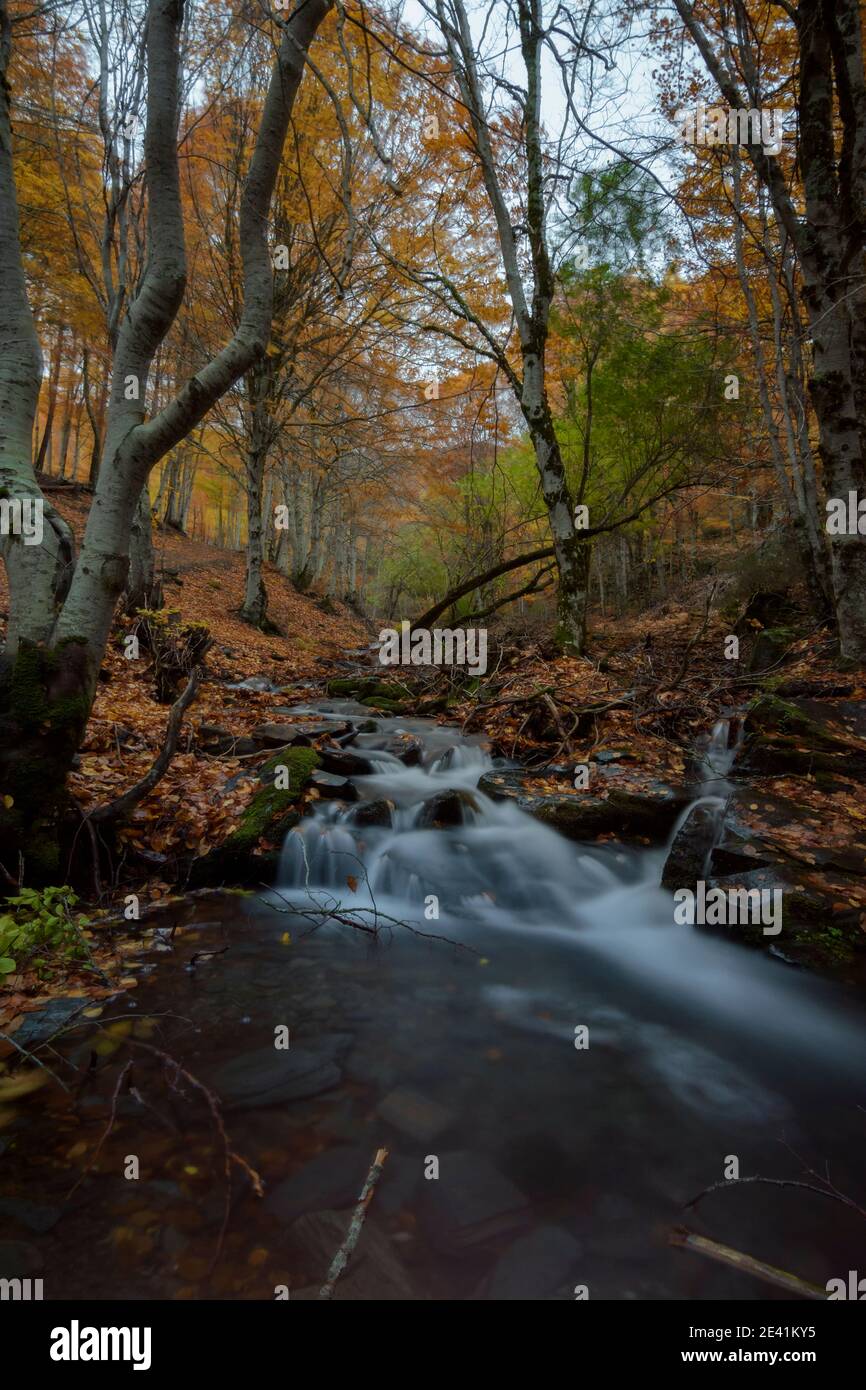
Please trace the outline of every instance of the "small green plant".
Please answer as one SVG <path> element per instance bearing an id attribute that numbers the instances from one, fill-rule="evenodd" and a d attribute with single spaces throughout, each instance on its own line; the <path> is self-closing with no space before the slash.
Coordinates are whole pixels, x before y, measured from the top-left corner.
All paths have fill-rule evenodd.
<path id="1" fill-rule="evenodd" d="M 81 931 L 90 924 L 90 919 L 81 914 L 72 915 L 79 899 L 69 886 L 47 888 L 43 890 L 25 889 L 5 900 L 5 910 L 0 917 L 0 976 L 6 975 L 29 964 L 35 967 L 41 979 L 52 975 L 52 958 L 59 958 L 58 964 L 89 958 L 89 950 Z"/>

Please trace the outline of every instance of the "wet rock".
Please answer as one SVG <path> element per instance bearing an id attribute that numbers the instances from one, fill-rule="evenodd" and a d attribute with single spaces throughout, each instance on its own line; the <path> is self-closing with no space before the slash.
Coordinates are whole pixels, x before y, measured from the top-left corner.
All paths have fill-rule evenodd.
<path id="1" fill-rule="evenodd" d="M 252 691 L 260 693 L 279 693 L 282 688 L 267 678 L 259 676 L 254 676 L 235 683 L 228 684 L 227 689 Z"/>
<path id="2" fill-rule="evenodd" d="M 440 1155 L 439 1179 L 425 1182 L 421 1188 L 420 1218 L 425 1234 L 434 1246 L 443 1253 L 458 1254 L 475 1248 L 490 1240 L 526 1226 L 531 1218 L 530 1210 L 522 1193 L 483 1156 L 461 1151 Z"/>
<path id="3" fill-rule="evenodd" d="M 699 804 L 692 808 L 675 837 L 664 866 L 661 881 L 662 888 L 690 887 L 701 878 L 720 830 L 720 807 Z"/>
<path id="4" fill-rule="evenodd" d="M 395 1253 L 392 1243 L 376 1223 L 375 1218 L 368 1216 L 351 1257 L 336 1286 L 334 1301 L 415 1301 L 417 1295 L 408 1274 Z M 302 1217 L 293 1224 L 290 1233 L 290 1242 L 324 1283 L 335 1254 L 345 1240 L 350 1219 L 348 1213 L 335 1211 L 321 1211 Z"/>
<path id="5" fill-rule="evenodd" d="M 374 800 L 359 802 L 353 809 L 349 818 L 349 823 L 355 826 L 364 827 L 377 827 L 390 829 L 393 822 L 394 803 L 384 798 L 379 798 Z"/>
<path id="6" fill-rule="evenodd" d="M 749 708 L 744 723 L 745 742 L 739 765 L 743 772 L 782 775 L 789 773 L 830 773 L 846 779 L 866 780 L 866 728 L 863 724 L 863 707 L 852 702 L 804 700 L 783 701 L 771 693 L 759 697 Z"/>
<path id="7" fill-rule="evenodd" d="M 866 945 L 859 920 L 863 911 L 866 864 L 856 824 L 852 823 L 849 842 L 816 842 L 812 811 L 789 797 L 749 785 L 737 789 L 728 801 L 723 829 L 710 858 L 708 881 L 727 889 L 741 886 L 783 890 L 783 931 L 779 937 L 765 937 L 748 924 L 742 933 L 736 925 L 729 929 L 733 935 L 765 948 L 775 945 L 799 963 L 834 971 L 851 963 Z"/>
<path id="8" fill-rule="evenodd" d="M 377 1187 L 376 1196 L 377 1211 L 383 1216 L 395 1215 L 403 1208 L 413 1204 L 417 1190 L 424 1180 L 423 1175 L 424 1162 L 420 1156 L 413 1157 L 397 1153 L 392 1150 L 389 1154 L 385 1169 Z"/>
<path id="9" fill-rule="evenodd" d="M 15 1222 L 38 1234 L 44 1234 L 53 1229 L 63 1216 L 63 1208 L 22 1198 L 2 1197 L 0 1201 L 0 1215 L 10 1221 Z"/>
<path id="10" fill-rule="evenodd" d="M 296 740 L 300 745 L 304 742 L 310 742 L 317 738 L 340 738 L 353 737 L 354 729 L 348 719 L 343 720 L 335 719 L 305 720 L 300 723 L 293 723 L 283 727 L 291 728 L 296 736 Z M 283 708 L 274 710 L 274 714 L 294 714 L 290 705 Z"/>
<path id="11" fill-rule="evenodd" d="M 575 1279 L 580 1270 L 582 1247 L 568 1232 L 558 1226 L 540 1226 L 515 1242 L 500 1259 L 492 1275 L 485 1285 L 483 1297 L 491 1301 L 527 1300 L 547 1298 L 568 1282 Z"/>
<path id="12" fill-rule="evenodd" d="M 395 733 L 383 738 L 368 737 L 361 734 L 358 744 L 374 752 L 379 751 L 389 754 L 397 758 L 406 766 L 416 766 L 421 764 L 425 751 L 423 741 L 416 736 L 408 733 Z"/>
<path id="13" fill-rule="evenodd" d="M 310 740 L 301 732 L 302 726 L 291 725 L 272 722 L 266 722 L 253 727 L 250 736 L 260 749 L 279 748 L 287 746 L 309 744 Z"/>
<path id="14" fill-rule="evenodd" d="M 198 740 L 203 749 L 211 755 L 222 755 L 233 752 L 237 739 L 231 732 L 217 725 L 202 723 L 198 729 Z"/>
<path id="15" fill-rule="evenodd" d="M 396 716 L 409 712 L 410 707 L 407 701 L 388 697 L 374 696 L 365 699 L 361 702 L 363 706 L 380 714 L 388 716 Z"/>
<path id="16" fill-rule="evenodd" d="M 362 1041 L 353 1052 L 346 1068 L 347 1075 L 351 1080 L 382 1090 L 389 1089 L 395 1085 L 404 1070 L 405 1059 L 392 1050 L 386 1050 L 380 1044 L 371 1042 L 366 1045 Z"/>
<path id="17" fill-rule="evenodd" d="M 770 868 L 761 868 L 731 875 L 709 877 L 705 880 L 707 892 L 714 888 L 719 888 L 729 894 L 736 892 L 768 891 L 771 895 L 766 901 L 770 907 L 773 902 L 772 893 L 781 889 L 782 933 L 794 923 L 792 900 L 798 897 L 789 878 Z M 773 924 L 754 919 L 759 915 L 750 903 L 760 904 L 760 898 L 755 898 L 741 908 L 737 907 L 736 915 L 740 920 L 718 925 L 702 925 L 699 930 L 725 935 L 749 945 L 767 948 L 771 944 L 779 941 L 779 936 L 764 935 L 764 926 Z"/>
<path id="18" fill-rule="evenodd" d="M 324 746 L 318 751 L 323 769 L 327 772 L 344 778 L 371 774 L 374 770 L 372 763 L 367 759 L 358 754 L 336 746 Z"/>
<path id="19" fill-rule="evenodd" d="M 400 1086 L 384 1098 L 377 1109 L 380 1118 L 404 1135 L 421 1143 L 427 1143 L 451 1127 L 457 1117 L 445 1107 L 407 1086 Z"/>
<path id="20" fill-rule="evenodd" d="M 583 841 L 604 833 L 612 833 L 627 838 L 631 836 L 661 837 L 692 798 L 685 789 L 654 782 L 644 790 L 637 791 L 614 784 L 605 784 L 605 796 L 578 791 L 571 795 L 538 794 L 525 784 L 533 778 L 530 772 L 497 772 L 486 773 L 479 781 L 478 790 L 495 800 L 512 800 L 526 812 L 572 840 Z"/>
<path id="21" fill-rule="evenodd" d="M 477 800 L 468 790 L 448 789 L 438 793 L 423 803 L 418 816 L 417 824 L 419 828 L 448 828 L 463 825 L 467 818 L 467 812 L 475 813 L 480 809 Z"/>
<path id="22" fill-rule="evenodd" d="M 303 1214 L 325 1208 L 339 1210 L 353 1206 L 358 1200 L 373 1156 L 369 1146 L 341 1144 L 318 1154 L 295 1173 L 278 1184 L 266 1195 L 264 1206 L 269 1215 L 282 1225 L 289 1226 Z M 388 1159 L 376 1189 L 376 1204 L 388 1210 L 399 1210 L 422 1174 L 419 1162 L 391 1153 Z"/>
<path id="23" fill-rule="evenodd" d="M 357 697 L 363 705 L 368 701 L 381 702 L 388 704 L 400 704 L 407 699 L 407 691 L 403 686 L 395 683 L 383 681 L 376 677 L 357 677 L 353 678 L 340 678 L 329 680 L 327 687 L 328 694 L 343 697 Z"/>
<path id="24" fill-rule="evenodd" d="M 217 886 L 221 884 L 256 884 L 272 882 L 279 862 L 278 849 L 287 833 L 301 819 L 295 804 L 310 781 L 319 762 L 313 749 L 300 747 L 284 749 L 265 764 L 259 773 L 261 787 L 244 810 L 237 828 L 222 844 L 192 864 L 189 881 L 190 888 Z M 275 785 L 279 767 L 286 768 L 286 775 L 279 777 L 289 783 L 284 787 Z"/>
<path id="25" fill-rule="evenodd" d="M 326 1207 L 340 1210 L 357 1202 L 371 1158 L 366 1151 L 354 1146 L 338 1145 L 317 1155 L 298 1171 L 276 1185 L 265 1197 L 264 1207 L 269 1216 L 284 1226 L 289 1226 L 305 1213 Z"/>
<path id="26" fill-rule="evenodd" d="M 333 1035 L 330 1039 L 318 1039 L 316 1045 L 278 1050 L 271 1045 L 239 1056 L 224 1064 L 211 1074 L 209 1083 L 228 1111 L 266 1107 L 317 1095 L 339 1084 L 343 1074 L 335 1061 L 351 1040 L 350 1035 Z"/>
<path id="27" fill-rule="evenodd" d="M 59 997 L 52 1000 L 43 1008 L 26 1014 L 13 1035 L 16 1043 L 20 1046 L 30 1050 L 54 1035 L 68 1024 L 87 1006 L 89 1001 L 80 997 Z"/>
<path id="28" fill-rule="evenodd" d="M 385 744 L 385 751 L 391 752 L 407 766 L 415 766 L 420 765 L 423 759 L 425 750 L 423 741 L 418 737 L 408 733 L 403 734 L 396 734 Z"/>
<path id="29" fill-rule="evenodd" d="M 323 771 L 315 771 L 311 778 L 311 784 L 318 792 L 321 799 L 335 799 L 347 801 L 356 801 L 359 794 L 354 784 L 345 777 Z"/>

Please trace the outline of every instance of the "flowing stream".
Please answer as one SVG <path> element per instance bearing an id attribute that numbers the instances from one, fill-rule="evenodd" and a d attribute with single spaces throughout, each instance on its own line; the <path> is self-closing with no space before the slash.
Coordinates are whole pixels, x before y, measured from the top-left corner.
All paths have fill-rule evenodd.
<path id="1" fill-rule="evenodd" d="M 236 1181 L 230 1234 L 215 1273 L 207 1258 L 220 1222 L 219 1166 L 209 1119 L 154 1100 L 157 1117 L 125 1098 L 98 1168 L 81 1191 L 98 1188 L 103 1201 L 83 1200 L 60 1220 L 49 1237 L 54 1275 L 100 1297 L 271 1297 L 278 1281 L 303 1298 L 324 1277 L 320 1213 L 347 1208 L 378 1145 L 392 1149 L 371 1212 L 370 1247 L 342 1297 L 569 1298 L 583 1285 L 591 1298 L 782 1298 L 781 1290 L 668 1245 L 670 1229 L 681 1223 L 819 1285 L 864 1265 L 864 1221 L 840 1202 L 783 1186 L 745 1185 L 714 1192 L 688 1212 L 685 1203 L 732 1173 L 810 1180 L 803 1168 L 829 1171 L 836 1188 L 863 1204 L 866 1019 L 858 997 L 781 962 L 673 920 L 672 896 L 658 887 L 666 850 L 570 843 L 514 806 L 479 794 L 477 781 L 493 764 L 480 742 L 421 720 L 383 718 L 348 749 L 371 759 L 374 771 L 355 779 L 359 802 L 324 801 L 286 838 L 277 890 L 253 901 L 231 898 L 186 915 L 129 1002 L 105 1012 L 140 1019 L 146 1035 L 224 1095 L 232 1143 L 266 1180 L 263 1202 Z M 322 1067 L 306 1094 L 272 1103 L 247 1096 L 282 1024 L 291 1031 L 290 1057 L 318 1056 Z M 699 795 L 722 815 L 736 742 L 723 722 L 708 740 Z M 38 1101 L 13 1119 L 9 1163 L 33 1163 L 48 1143 Z M 398 732 L 421 739 L 421 762 L 409 768 L 382 747 Z M 110 1166 L 129 1152 L 142 1155 L 142 1182 L 125 1184 Z M 76 1127 L 63 1098 L 50 1102 L 67 1153 Z M 104 1128 L 107 1079 L 96 1096 L 89 1141 Z M 335 701 L 308 712 L 338 721 L 361 711 Z M 429 825 L 433 797 L 443 824 Z M 155 1039 L 149 1014 L 163 1014 Z M 56 1143 L 44 1161 L 59 1166 Z"/>

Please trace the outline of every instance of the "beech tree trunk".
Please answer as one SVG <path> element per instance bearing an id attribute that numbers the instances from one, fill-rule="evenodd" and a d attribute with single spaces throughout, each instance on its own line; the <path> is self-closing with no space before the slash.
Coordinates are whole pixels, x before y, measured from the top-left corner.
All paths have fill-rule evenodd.
<path id="1" fill-rule="evenodd" d="M 9 580 L 11 607 L 9 635 L 0 668 L 0 856 L 8 872 L 22 855 L 28 881 L 48 881 L 62 873 L 60 848 L 66 804 L 65 779 L 87 722 L 118 599 L 128 582 L 130 535 L 150 470 L 201 421 L 215 402 L 265 353 L 271 326 L 273 275 L 268 243 L 269 209 L 294 101 L 304 72 L 307 52 L 331 0 L 304 0 L 285 21 L 242 194 L 238 233 L 244 276 L 244 303 L 239 325 L 226 346 L 150 419 L 145 418 L 146 387 L 153 359 L 176 317 L 186 286 L 186 263 L 177 148 L 181 0 L 150 0 L 146 32 L 148 95 L 144 148 L 148 205 L 147 256 L 140 283 L 117 332 L 102 455 L 78 564 L 73 564 L 70 531 L 41 496 L 33 472 L 31 444 L 43 362 L 26 293 L 12 161 L 10 98 L 7 77 L 11 37 L 7 0 L 0 0 L 0 488 L 6 495 L 44 501 L 45 539 L 41 545 L 24 546 L 20 537 L 0 537 Z"/>
<path id="2" fill-rule="evenodd" d="M 266 359 L 247 375 L 249 406 L 249 428 L 245 459 L 245 488 L 247 503 L 247 538 L 244 600 L 240 612 L 241 618 L 256 628 L 262 628 L 266 625 L 267 605 L 267 592 L 263 576 L 264 554 L 264 534 L 262 510 L 264 474 L 270 447 L 273 423 L 267 406 L 273 374 Z"/>
<path id="3" fill-rule="evenodd" d="M 153 537 L 153 519 L 148 487 L 146 483 L 140 494 L 131 528 L 130 543 L 129 570 L 125 590 L 124 609 L 127 614 L 132 616 L 140 609 L 159 609 L 162 605 L 161 586 L 156 582 Z"/>

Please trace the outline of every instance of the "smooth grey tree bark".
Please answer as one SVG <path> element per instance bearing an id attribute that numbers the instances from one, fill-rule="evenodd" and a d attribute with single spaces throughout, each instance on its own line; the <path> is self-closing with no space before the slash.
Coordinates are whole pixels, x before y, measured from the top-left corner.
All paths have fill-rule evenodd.
<path id="1" fill-rule="evenodd" d="M 42 372 L 42 355 L 28 298 L 20 248 L 20 232 L 17 195 L 13 169 L 10 94 L 7 74 L 11 54 L 12 26 L 7 0 L 0 0 L 0 497 L 14 503 L 43 507 L 44 535 L 41 545 L 25 545 L 25 538 L 14 533 L 0 534 L 0 556 L 5 562 L 10 592 L 10 615 L 7 642 L 13 651 L 22 632 L 39 642 L 48 637 L 54 624 L 55 596 L 64 583 L 75 551 L 71 530 L 42 496 L 35 480 L 32 462 L 32 440 Z"/>
<path id="2" fill-rule="evenodd" d="M 0 0 L 0 488 L 9 497 L 44 502 L 45 538 L 42 545 L 25 546 L 19 537 L 0 537 L 11 591 L 11 625 L 0 671 L 0 834 L 5 854 L 24 856 L 28 878 L 48 880 L 60 872 L 61 823 L 66 809 L 65 778 L 87 722 L 118 598 L 127 582 L 132 522 L 151 468 L 200 422 L 217 400 L 265 353 L 270 331 L 273 288 L 268 239 L 270 205 L 292 108 L 304 72 L 306 52 L 330 6 L 330 0 L 305 0 L 285 19 L 241 199 L 238 233 L 243 268 L 244 302 L 239 325 L 226 345 L 151 419 L 144 417 L 148 378 L 153 359 L 178 313 L 186 286 L 186 261 L 178 163 L 179 39 L 183 18 L 182 0 L 149 0 L 146 41 L 148 96 L 144 145 L 148 201 L 147 256 L 135 297 L 128 303 L 117 332 L 104 443 L 96 487 L 77 564 L 73 568 L 70 531 L 41 496 L 33 472 L 31 446 L 42 359 L 25 288 L 12 157 L 10 98 L 7 77 L 12 34 L 7 0 Z"/>

